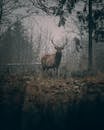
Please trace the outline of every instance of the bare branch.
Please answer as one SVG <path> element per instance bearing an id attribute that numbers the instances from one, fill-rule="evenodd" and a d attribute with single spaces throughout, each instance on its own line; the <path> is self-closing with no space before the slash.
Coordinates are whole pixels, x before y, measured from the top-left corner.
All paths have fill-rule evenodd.
<path id="1" fill-rule="evenodd" d="M 42 10 L 47 14 L 49 14 L 49 8 L 42 2 L 46 2 L 43 0 L 30 0 L 30 1 L 33 5 L 33 6 Z"/>

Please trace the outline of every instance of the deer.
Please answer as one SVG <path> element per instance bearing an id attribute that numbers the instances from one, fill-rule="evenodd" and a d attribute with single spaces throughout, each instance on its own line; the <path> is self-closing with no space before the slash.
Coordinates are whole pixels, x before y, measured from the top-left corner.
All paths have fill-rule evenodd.
<path id="1" fill-rule="evenodd" d="M 56 51 L 56 53 L 48 55 L 44 55 L 41 59 L 41 62 L 43 71 L 48 71 L 50 69 L 54 69 L 52 70 L 56 71 L 57 76 L 58 74 L 58 69 L 61 61 L 62 55 L 62 51 L 67 43 L 67 41 L 63 46 L 59 47 L 52 41 L 54 40 L 51 40 L 51 42 L 53 45 Z"/>
<path id="2" fill-rule="evenodd" d="M 56 45 L 53 41 L 52 39 L 51 42 L 53 45 L 56 51 L 56 53 L 48 55 L 44 55 L 41 59 L 41 63 L 43 71 L 48 71 L 50 69 L 54 69 L 52 70 L 56 71 L 57 77 L 58 75 L 58 69 L 61 61 L 62 55 L 62 51 L 67 44 L 68 42 L 66 39 L 66 43 L 61 47 L 56 46 Z M 75 37 L 73 40 L 75 41 L 76 49 L 77 52 L 80 52 L 80 49 L 82 49 L 82 46 L 80 44 L 80 40 L 79 39 Z"/>

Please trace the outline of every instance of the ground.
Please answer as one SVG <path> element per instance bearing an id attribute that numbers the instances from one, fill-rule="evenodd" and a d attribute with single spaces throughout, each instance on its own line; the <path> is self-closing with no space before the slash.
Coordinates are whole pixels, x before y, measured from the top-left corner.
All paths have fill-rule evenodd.
<path id="1" fill-rule="evenodd" d="M 73 130 L 86 129 L 86 130 L 90 129 L 92 130 L 96 128 L 101 130 L 103 126 L 104 120 L 104 83 L 103 78 L 104 80 L 104 74 L 100 73 L 98 73 L 98 74 L 90 76 L 86 76 L 82 78 L 76 77 L 70 77 L 66 79 L 61 79 L 45 78 L 38 76 L 31 75 L 27 74 L 23 75 L 17 75 L 13 74 L 9 75 L 3 77 L 2 75 L 0 78 L 0 112 L 1 126 L 2 130 L 15 130 L 25 130 L 42 129 L 40 130 L 47 129 L 45 130 L 52 129 L 63 129 L 67 130 L 69 129 Z"/>

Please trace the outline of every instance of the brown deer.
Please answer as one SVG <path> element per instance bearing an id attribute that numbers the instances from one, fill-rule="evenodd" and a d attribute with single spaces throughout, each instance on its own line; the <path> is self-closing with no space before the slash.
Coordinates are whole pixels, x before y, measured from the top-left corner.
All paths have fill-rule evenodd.
<path id="1" fill-rule="evenodd" d="M 56 50 L 56 53 L 54 54 L 49 55 L 45 55 L 41 58 L 41 62 L 43 71 L 48 71 L 50 69 L 54 69 L 52 70 L 56 71 L 57 76 L 58 74 L 58 69 L 61 61 L 62 55 L 62 51 L 67 43 L 67 42 L 61 47 L 56 46 L 53 41 L 52 39 L 51 41 L 53 45 Z"/>

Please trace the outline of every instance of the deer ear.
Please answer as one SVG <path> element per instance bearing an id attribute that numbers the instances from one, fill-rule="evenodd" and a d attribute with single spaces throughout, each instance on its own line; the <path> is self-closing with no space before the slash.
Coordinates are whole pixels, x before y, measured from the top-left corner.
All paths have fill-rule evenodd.
<path id="1" fill-rule="evenodd" d="M 63 49 L 64 49 L 64 45 L 63 47 L 60 48 Z"/>
<path id="2" fill-rule="evenodd" d="M 56 45 L 54 48 L 57 50 L 57 49 Z"/>

